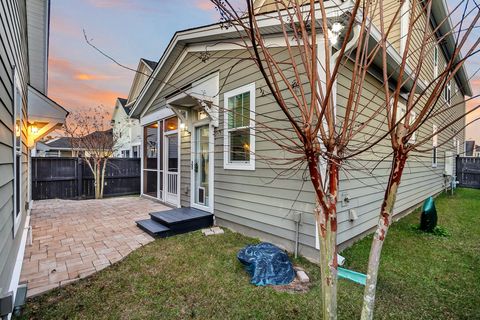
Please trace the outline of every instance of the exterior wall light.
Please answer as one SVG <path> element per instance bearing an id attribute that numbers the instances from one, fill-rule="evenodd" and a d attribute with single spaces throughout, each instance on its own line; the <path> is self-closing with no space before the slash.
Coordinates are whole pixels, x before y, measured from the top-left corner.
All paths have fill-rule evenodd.
<path id="1" fill-rule="evenodd" d="M 331 27 L 328 31 L 328 36 L 330 41 L 332 45 L 334 45 L 338 42 L 340 34 L 344 27 L 341 23 L 337 22 L 334 22 Z"/>
<path id="2" fill-rule="evenodd" d="M 31 125 L 30 128 L 31 133 L 35 135 L 38 134 L 39 130 L 39 128 L 35 125 Z"/>

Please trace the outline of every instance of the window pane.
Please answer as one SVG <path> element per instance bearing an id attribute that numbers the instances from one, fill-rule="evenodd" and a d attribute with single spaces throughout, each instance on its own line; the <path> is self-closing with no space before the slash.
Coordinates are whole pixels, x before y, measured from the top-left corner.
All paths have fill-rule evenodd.
<path id="1" fill-rule="evenodd" d="M 241 129 L 239 130 L 232 131 L 229 133 L 230 137 L 230 161 L 232 162 L 239 161 L 243 162 L 250 161 L 250 129 Z"/>
<path id="2" fill-rule="evenodd" d="M 228 124 L 229 128 L 235 128 L 249 126 L 250 110 L 250 91 L 230 98 L 228 99 L 229 119 Z"/>
<path id="3" fill-rule="evenodd" d="M 21 191 L 21 171 L 22 163 L 21 161 L 22 159 L 20 155 L 16 155 L 16 171 L 15 175 L 16 183 L 16 192 L 15 190 L 16 196 L 15 194 L 16 202 L 16 208 L 15 217 L 17 217 L 21 211 L 21 203 L 20 199 Z"/>
<path id="4" fill-rule="evenodd" d="M 174 118 L 170 118 L 166 120 L 165 121 L 165 132 L 170 131 L 172 131 L 177 130 L 178 126 L 178 118 L 176 117 L 172 117 Z"/>
<path id="5" fill-rule="evenodd" d="M 158 163 L 157 165 L 158 151 L 158 123 L 155 123 L 148 126 L 144 127 L 144 164 L 145 168 L 150 169 L 157 169 Z"/>
<path id="6" fill-rule="evenodd" d="M 170 172 L 178 172 L 178 136 L 179 135 L 176 134 L 168 136 L 168 164 L 167 162 L 168 168 L 166 169 Z"/>
<path id="7" fill-rule="evenodd" d="M 144 171 L 144 193 L 153 197 L 157 197 L 157 172 L 155 171 Z"/>

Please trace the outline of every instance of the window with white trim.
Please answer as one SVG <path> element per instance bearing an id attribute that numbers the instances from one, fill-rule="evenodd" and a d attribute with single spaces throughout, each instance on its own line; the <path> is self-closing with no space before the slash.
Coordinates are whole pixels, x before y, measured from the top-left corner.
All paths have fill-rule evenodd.
<path id="1" fill-rule="evenodd" d="M 435 46 L 434 49 L 434 78 L 435 80 L 438 76 L 439 66 L 439 53 L 438 46 Z"/>
<path id="2" fill-rule="evenodd" d="M 398 101 L 398 105 L 397 122 L 400 120 L 400 123 L 404 124 L 405 119 L 404 117 L 406 113 L 406 107 L 403 103 L 399 102 Z M 413 111 L 410 111 L 409 124 L 411 127 L 416 120 L 417 116 L 416 112 L 412 110 Z M 412 144 L 416 142 L 416 132 L 414 132 L 411 136 L 408 142 Z"/>
<path id="3" fill-rule="evenodd" d="M 410 1 L 404 1 L 402 5 L 400 15 L 401 13 L 400 22 L 400 54 L 403 58 L 406 48 L 406 44 L 408 36 L 408 34 L 410 26 L 410 16 L 411 14 Z M 409 60 L 407 55 L 407 62 Z"/>
<path id="4" fill-rule="evenodd" d="M 21 219 L 22 187 L 21 179 L 22 165 L 22 109 L 23 101 L 22 88 L 18 74 L 16 69 L 14 69 L 14 102 L 13 100 L 14 108 L 14 124 L 15 128 L 14 137 L 14 146 L 13 150 L 14 156 L 14 207 L 13 218 L 14 222 L 13 229 L 14 238 L 18 231 Z"/>
<path id="5" fill-rule="evenodd" d="M 224 169 L 247 170 L 255 170 L 255 83 L 253 83 L 228 92 L 224 94 Z"/>
<path id="6" fill-rule="evenodd" d="M 434 124 L 432 127 L 432 135 L 433 133 L 432 140 L 432 167 L 436 168 L 438 163 L 438 149 L 437 151 L 438 143 L 438 136 L 437 131 L 438 133 L 438 127 Z"/>
<path id="7" fill-rule="evenodd" d="M 452 89 L 451 85 L 451 81 L 448 81 L 445 87 L 444 92 L 444 97 L 445 101 L 449 106 L 451 103 L 451 93 Z"/>

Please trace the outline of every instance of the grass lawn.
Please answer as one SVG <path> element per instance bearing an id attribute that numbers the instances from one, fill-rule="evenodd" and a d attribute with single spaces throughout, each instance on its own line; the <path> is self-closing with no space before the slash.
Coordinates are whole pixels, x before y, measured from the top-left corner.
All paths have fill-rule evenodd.
<path id="1" fill-rule="evenodd" d="M 318 319 L 320 314 L 320 303 L 319 272 L 317 266 L 301 258 L 294 263 L 304 266 L 314 284 L 308 293 L 298 294 L 278 292 L 268 287 L 255 287 L 249 284 L 249 278 L 235 257 L 242 246 L 259 241 L 228 231 L 224 235 L 205 237 L 198 232 L 158 240 L 132 253 L 124 260 L 88 278 L 28 301 L 22 318 L 29 319 L 176 319 L 183 318 L 218 319 Z M 436 199 L 436 206 L 439 213 L 439 224 L 447 229 L 451 236 L 444 237 L 422 234 L 411 227 L 419 222 L 419 212 L 415 212 L 394 224 L 387 237 L 383 253 L 377 294 L 376 319 L 480 319 L 480 190 L 461 189 L 453 196 L 442 196 Z M 359 319 L 363 287 L 341 279 L 339 285 L 339 319 Z M 367 237 L 342 253 L 347 259 L 346 267 L 362 272 L 366 269 L 371 237 Z"/>

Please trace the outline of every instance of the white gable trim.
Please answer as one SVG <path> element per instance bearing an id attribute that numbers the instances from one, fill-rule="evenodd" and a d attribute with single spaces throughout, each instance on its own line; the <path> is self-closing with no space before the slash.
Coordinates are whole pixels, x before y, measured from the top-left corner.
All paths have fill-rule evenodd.
<path id="1" fill-rule="evenodd" d="M 160 93 L 166 85 L 174 73 L 178 68 L 185 58 L 188 52 L 186 48 L 182 53 L 178 60 L 172 68 L 165 79 L 157 89 L 150 100 L 148 102 L 145 107 L 140 116 L 140 118 L 144 117 Z M 138 102 L 142 99 L 146 89 L 148 87 L 155 77 L 154 75 L 147 83 L 137 99 L 137 100 L 132 111 L 138 106 Z M 157 70 L 158 72 L 158 67 Z"/>

